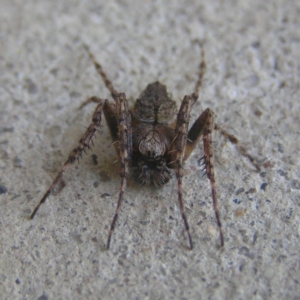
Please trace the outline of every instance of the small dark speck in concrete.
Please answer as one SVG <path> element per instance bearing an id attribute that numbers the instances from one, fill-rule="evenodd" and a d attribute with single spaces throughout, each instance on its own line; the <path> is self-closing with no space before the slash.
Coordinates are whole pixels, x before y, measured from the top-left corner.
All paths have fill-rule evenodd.
<path id="1" fill-rule="evenodd" d="M 265 191 L 268 184 L 269 183 L 262 183 L 260 187 L 260 189 Z"/>
<path id="2" fill-rule="evenodd" d="M 279 175 L 286 178 L 287 179 L 288 172 L 284 171 L 280 169 L 277 171 Z"/>
<path id="3" fill-rule="evenodd" d="M 39 297 L 38 298 L 37 300 L 48 300 L 48 296 L 44 294 Z"/>
<path id="4" fill-rule="evenodd" d="M 266 161 L 263 165 L 263 166 L 265 169 L 272 168 L 274 167 L 274 163 L 273 162 L 268 160 L 269 161 Z"/>
<path id="5" fill-rule="evenodd" d="M 249 248 L 248 248 L 244 246 L 240 248 L 239 253 L 239 254 L 243 255 L 252 259 L 254 258 L 254 255 L 251 253 L 250 252 Z"/>
<path id="6" fill-rule="evenodd" d="M 293 209 L 291 208 L 290 207 L 288 214 L 286 216 L 287 219 L 290 219 L 293 213 Z"/>
<path id="7" fill-rule="evenodd" d="M 100 171 L 99 176 L 100 174 L 100 178 L 102 182 L 107 182 L 111 181 L 111 178 L 106 171 Z"/>
<path id="8" fill-rule="evenodd" d="M 260 176 L 264 178 L 265 176 L 266 178 L 267 172 L 262 172 L 261 171 Z"/>
<path id="9" fill-rule="evenodd" d="M 237 199 L 233 199 L 233 202 L 237 204 L 240 204 L 242 201 L 243 200 Z"/>
<path id="10" fill-rule="evenodd" d="M 245 193 L 248 194 L 255 193 L 256 191 L 256 189 L 255 188 L 251 188 Z"/>
<path id="11" fill-rule="evenodd" d="M 272 200 L 266 199 L 266 203 L 268 203 L 268 204 L 272 202 L 270 201 Z"/>
<path id="12" fill-rule="evenodd" d="M 70 97 L 74 98 L 78 98 L 82 96 L 82 94 L 75 91 L 73 91 L 70 93 Z"/>
<path id="13" fill-rule="evenodd" d="M 287 258 L 287 256 L 285 255 L 279 255 L 279 257 L 277 259 L 278 262 L 284 262 Z"/>
<path id="14" fill-rule="evenodd" d="M 253 236 L 252 243 L 253 244 L 255 244 L 257 240 L 258 236 L 258 231 L 256 231 Z"/>
<path id="15" fill-rule="evenodd" d="M 108 194 L 110 193 L 104 193 L 103 194 L 102 193 L 100 197 L 102 198 L 105 198 L 112 195 Z"/>
<path id="16" fill-rule="evenodd" d="M 96 189 L 99 185 L 100 184 L 99 181 L 95 181 L 93 184 L 93 185 Z"/>
<path id="17" fill-rule="evenodd" d="M 295 179 L 291 181 L 291 187 L 294 189 L 300 189 L 300 181 Z"/>
<path id="18" fill-rule="evenodd" d="M 263 112 L 261 110 L 257 109 L 255 109 L 254 112 L 255 116 L 260 117 L 262 116 Z"/>
<path id="19" fill-rule="evenodd" d="M 247 212 L 247 208 L 237 208 L 235 211 L 235 215 L 236 217 L 240 217 L 244 216 Z"/>
<path id="20" fill-rule="evenodd" d="M 5 194 L 7 192 L 7 188 L 5 186 L 1 185 L 0 186 L 0 194 Z"/>
<path id="21" fill-rule="evenodd" d="M 240 188 L 236 191 L 236 195 L 238 195 L 244 192 L 245 189 L 244 188 Z"/>
<path id="22" fill-rule="evenodd" d="M 91 156 L 93 161 L 93 164 L 96 165 L 98 164 L 98 158 L 96 154 L 92 154 Z"/>
<path id="23" fill-rule="evenodd" d="M 278 143 L 277 146 L 277 148 L 280 153 L 284 153 L 284 148 L 282 144 Z"/>
<path id="24" fill-rule="evenodd" d="M 15 130 L 14 129 L 13 127 L 1 127 L 0 130 L 0 134 L 5 133 L 11 133 Z"/>
<path id="25" fill-rule="evenodd" d="M 82 244 L 83 242 L 81 238 L 81 235 L 79 234 L 73 234 L 71 235 L 73 239 L 73 240 L 79 244 Z"/>
<path id="26" fill-rule="evenodd" d="M 255 42 L 251 44 L 253 45 L 251 45 L 253 48 L 258 49 L 260 46 L 260 42 L 258 41 Z"/>
<path id="27" fill-rule="evenodd" d="M 15 283 L 16 281 L 16 284 L 21 284 L 21 281 L 18 279 L 16 279 Z"/>
<path id="28" fill-rule="evenodd" d="M 29 201 L 33 199 L 33 196 L 30 194 L 26 194 L 26 196 Z"/>
<path id="29" fill-rule="evenodd" d="M 28 79 L 25 79 L 26 88 L 28 92 L 28 93 L 32 94 L 36 94 L 38 92 L 38 88 L 37 86 L 31 79 L 27 78 Z"/>
<path id="30" fill-rule="evenodd" d="M 146 225 L 150 223 L 150 221 L 148 220 L 143 220 L 139 222 L 143 225 Z"/>
<path id="31" fill-rule="evenodd" d="M 8 145 L 8 140 L 2 140 L 4 141 L 0 141 L 0 145 Z"/>
<path id="32" fill-rule="evenodd" d="M 20 158 L 16 156 L 14 159 L 14 166 L 20 168 L 24 167 L 23 166 L 23 163 L 21 159 Z"/>

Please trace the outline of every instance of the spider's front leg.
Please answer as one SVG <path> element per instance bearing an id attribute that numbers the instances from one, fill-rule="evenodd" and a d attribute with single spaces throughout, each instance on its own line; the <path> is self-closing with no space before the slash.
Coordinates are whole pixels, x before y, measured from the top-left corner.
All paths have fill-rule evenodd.
<path id="1" fill-rule="evenodd" d="M 131 116 L 128 107 L 128 102 L 124 93 L 119 93 L 115 95 L 116 107 L 115 111 L 116 115 L 116 119 L 118 123 L 118 135 L 119 147 L 118 151 L 121 162 L 121 171 L 120 175 L 121 179 L 121 184 L 120 188 L 118 201 L 114 216 L 111 225 L 108 237 L 107 244 L 107 249 L 109 249 L 111 240 L 112 233 L 113 233 L 123 199 L 126 187 L 128 172 L 129 174 L 129 165 L 131 160 L 132 148 L 132 139 Z M 112 134 L 113 140 L 114 138 Z"/>
<path id="2" fill-rule="evenodd" d="M 100 127 L 102 110 L 104 110 L 109 105 L 107 100 L 104 101 L 97 97 L 93 97 L 88 100 L 90 102 L 94 102 L 98 103 L 98 104 L 93 114 L 92 122 L 82 137 L 79 141 L 78 145 L 72 150 L 68 158 L 50 186 L 34 210 L 30 217 L 32 220 L 41 205 L 42 205 L 61 180 L 64 173 L 68 168 L 71 164 L 80 159 L 82 155 L 82 152 L 86 153 L 86 149 L 91 149 L 90 144 L 95 133 Z"/>
<path id="3" fill-rule="evenodd" d="M 214 118 L 215 114 L 211 109 L 207 108 L 197 119 L 189 130 L 187 144 L 184 159 L 185 160 L 188 158 L 201 138 L 202 137 L 204 148 L 204 154 L 203 158 L 205 166 L 205 170 L 208 178 L 210 180 L 212 195 L 213 204 L 217 222 L 219 230 L 221 246 L 225 245 L 224 244 L 224 240 L 220 215 L 217 202 L 216 189 L 216 183 L 214 169 L 214 156 L 212 144 L 212 133 L 215 128 Z"/>
<path id="4" fill-rule="evenodd" d="M 246 148 L 242 146 L 237 138 L 233 135 L 229 133 L 214 122 L 215 115 L 213 111 L 208 108 L 197 119 L 189 130 L 184 160 L 188 158 L 202 137 L 204 148 L 204 154 L 202 158 L 203 159 L 207 176 L 210 181 L 212 193 L 213 204 L 219 230 L 221 245 L 222 247 L 224 245 L 224 241 L 222 228 L 219 211 L 217 203 L 216 190 L 216 183 L 214 169 L 214 156 L 212 144 L 212 133 L 214 130 L 218 131 L 227 139 L 236 146 L 241 155 L 247 158 L 253 165 L 257 170 L 260 170 L 260 167 L 254 157 L 249 154 Z"/>
<path id="5" fill-rule="evenodd" d="M 194 248 L 190 232 L 189 227 L 188 221 L 184 211 L 183 197 L 182 192 L 182 180 L 183 174 L 182 170 L 185 157 L 186 148 L 187 142 L 187 136 L 191 109 L 197 98 L 198 97 L 193 94 L 189 96 L 185 96 L 183 100 L 177 116 L 175 131 L 175 138 L 173 142 L 173 149 L 171 150 L 175 155 L 175 159 L 171 164 L 175 163 L 176 169 L 176 174 L 178 185 L 178 197 L 179 205 L 181 213 L 189 239 L 190 249 Z"/>

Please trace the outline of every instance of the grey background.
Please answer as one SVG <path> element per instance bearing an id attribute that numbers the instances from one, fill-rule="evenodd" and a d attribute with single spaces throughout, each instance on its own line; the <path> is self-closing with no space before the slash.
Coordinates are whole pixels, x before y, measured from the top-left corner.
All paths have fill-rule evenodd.
<path id="1" fill-rule="evenodd" d="M 300 177 L 299 150 L 299 114 L 300 8 L 299 1 L 216 1 L 10 1 L 0 0 L 0 103 L 1 107 L 0 142 L 0 227 L 1 233 L 0 256 L 0 299 L 288 299 L 300 299 L 299 232 Z M 86 98 L 94 95 L 111 98 L 82 45 L 86 43 L 112 80 L 117 90 L 126 92 L 132 104 L 148 83 L 158 80 L 165 84 L 179 106 L 183 96 L 192 92 L 201 55 L 196 41 L 201 41 L 205 47 L 207 68 L 199 102 L 193 107 L 192 122 L 208 106 L 216 112 L 218 124 L 238 136 L 253 155 L 264 162 L 261 172 L 255 172 L 250 164 L 240 156 L 234 147 L 218 135 L 214 134 L 218 198 L 226 245 L 220 250 L 218 232 L 212 204 L 209 183 L 197 163 L 203 149 L 200 144 L 185 165 L 184 200 L 195 248 L 189 252 L 187 239 L 177 202 L 177 184 L 175 179 L 161 189 L 141 188 L 130 180 L 109 252 L 104 248 L 117 201 L 119 182 L 115 161 L 117 157 L 104 122 L 93 149 L 83 160 L 69 169 L 60 188 L 41 208 L 33 221 L 27 219 L 90 122 L 94 106 L 77 109 Z"/>

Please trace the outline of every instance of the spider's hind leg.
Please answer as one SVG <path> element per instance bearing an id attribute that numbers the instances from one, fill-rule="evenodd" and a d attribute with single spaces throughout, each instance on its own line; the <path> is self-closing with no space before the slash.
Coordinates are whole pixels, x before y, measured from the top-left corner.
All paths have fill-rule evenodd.
<path id="1" fill-rule="evenodd" d="M 240 141 L 233 135 L 229 133 L 218 125 L 216 124 L 215 123 L 214 128 L 215 130 L 219 131 L 221 135 L 222 135 L 227 139 L 233 144 L 234 144 L 242 156 L 246 157 L 250 162 L 256 169 L 258 171 L 260 171 L 261 168 L 259 164 L 255 158 L 249 154 L 246 148 L 240 144 Z"/>

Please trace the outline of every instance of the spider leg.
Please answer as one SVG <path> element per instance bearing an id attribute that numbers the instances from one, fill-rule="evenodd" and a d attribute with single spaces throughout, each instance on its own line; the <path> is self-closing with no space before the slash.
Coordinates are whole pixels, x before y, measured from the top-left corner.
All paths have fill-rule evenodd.
<path id="1" fill-rule="evenodd" d="M 188 220 L 184 211 L 184 207 L 182 191 L 182 179 L 183 175 L 182 168 L 183 167 L 185 150 L 187 142 L 187 137 L 190 114 L 191 109 L 195 101 L 193 95 L 191 96 L 185 96 L 183 100 L 177 116 L 175 131 L 175 137 L 173 144 L 173 150 L 175 150 L 174 155 L 176 155 L 174 162 L 176 166 L 176 174 L 178 185 L 178 197 L 179 205 L 183 221 L 184 221 L 185 228 L 187 232 L 189 240 L 190 248 L 191 249 L 193 248 L 193 244 L 189 228 Z"/>
<path id="2" fill-rule="evenodd" d="M 115 96 L 116 106 L 116 113 L 118 124 L 118 128 L 119 154 L 121 162 L 121 174 L 120 172 L 121 182 L 118 201 L 114 216 L 111 225 L 108 237 L 107 244 L 107 249 L 109 249 L 111 240 L 112 233 L 113 233 L 123 199 L 124 194 L 126 189 L 127 180 L 127 176 L 129 172 L 129 164 L 131 159 L 132 145 L 131 116 L 128 107 L 128 102 L 124 93 L 120 93 Z"/>
<path id="3" fill-rule="evenodd" d="M 212 144 L 212 133 L 215 128 L 214 119 L 214 112 L 208 108 L 202 113 L 194 123 L 190 129 L 188 133 L 187 145 L 185 150 L 184 159 L 185 160 L 188 158 L 201 138 L 202 136 L 204 147 L 204 153 L 203 160 L 205 165 L 205 169 L 207 176 L 210 181 L 211 187 L 213 204 L 218 226 L 219 230 L 221 245 L 222 246 L 224 245 L 224 241 L 221 221 L 217 202 L 216 191 L 216 183 L 214 169 L 214 156 Z"/>
<path id="4" fill-rule="evenodd" d="M 239 140 L 233 135 L 229 133 L 220 127 L 219 125 L 215 124 L 214 127 L 215 130 L 219 131 L 221 135 L 222 135 L 226 138 L 233 144 L 236 146 L 241 155 L 247 158 L 249 158 L 248 159 L 256 169 L 258 171 L 260 171 L 260 165 L 259 165 L 254 157 L 250 155 L 245 147 L 241 145 Z"/>
<path id="5" fill-rule="evenodd" d="M 99 98 L 94 96 L 89 98 L 78 107 L 78 110 L 80 110 L 84 107 L 90 103 L 95 103 L 99 104 L 102 100 Z"/>
<path id="6" fill-rule="evenodd" d="M 112 140 L 117 152 L 119 151 L 117 147 L 118 147 L 118 143 L 114 143 L 117 142 L 119 137 L 118 134 L 118 123 L 116 115 L 115 105 L 108 102 L 107 101 L 104 105 L 103 110 L 104 115 L 109 129 Z M 86 100 L 86 101 L 82 103 L 78 109 L 82 109 L 82 108 L 90 103 L 94 102 L 95 103 L 100 103 L 101 99 L 100 99 L 96 97 L 91 97 Z"/>
<path id="7" fill-rule="evenodd" d="M 174 152 L 170 155 L 175 159 L 171 159 L 170 167 L 173 168 L 175 164 L 176 168 L 176 174 L 178 185 L 178 199 L 181 213 L 188 236 L 189 239 L 190 249 L 194 248 L 189 228 L 188 220 L 184 211 L 184 208 L 182 192 L 182 180 L 183 174 L 182 170 L 185 159 L 186 147 L 191 143 L 188 140 L 188 128 L 189 124 L 190 114 L 192 107 L 199 97 L 199 91 L 201 87 L 203 80 L 205 70 L 206 66 L 203 47 L 201 50 L 201 62 L 199 66 L 199 73 L 197 81 L 195 86 L 194 91 L 191 95 L 185 96 L 183 100 L 177 116 L 176 124 L 175 129 L 175 138 L 173 144 L 173 148 L 170 153 Z"/>
<path id="8" fill-rule="evenodd" d="M 205 121 L 203 120 L 205 115 L 201 114 L 199 118 L 195 121 L 188 133 L 186 149 L 185 150 L 184 161 L 188 158 L 203 134 L 204 124 Z M 194 103 L 198 100 L 199 96 L 199 91 L 202 85 L 204 75 L 206 67 L 205 55 L 203 46 L 202 48 L 201 46 L 201 61 L 199 67 L 198 79 L 197 79 L 194 90 L 193 94 L 190 96 L 194 99 Z"/>
<path id="9" fill-rule="evenodd" d="M 64 173 L 72 163 L 81 158 L 82 154 L 86 149 L 90 149 L 90 143 L 93 137 L 96 132 L 100 127 L 102 110 L 108 102 L 106 99 L 103 104 L 103 102 L 100 98 L 92 97 L 94 103 L 94 100 L 99 103 L 96 108 L 93 114 L 92 122 L 82 137 L 79 141 L 78 145 L 72 150 L 68 158 L 50 186 L 34 210 L 30 217 L 32 219 L 33 219 L 40 206 L 43 204 L 54 189 L 61 180 Z"/>
<path id="10" fill-rule="evenodd" d="M 224 240 L 221 221 L 220 216 L 217 200 L 216 191 L 216 183 L 214 169 L 214 156 L 212 144 L 212 133 L 214 129 L 214 112 L 209 108 L 204 111 L 200 117 L 203 115 L 203 119 L 205 120 L 203 131 L 203 135 L 204 153 L 205 168 L 207 176 L 210 181 L 212 194 L 213 204 L 214 209 L 219 231 L 221 246 L 224 246 Z"/>
<path id="11" fill-rule="evenodd" d="M 99 73 L 103 80 L 105 84 L 105 85 L 110 92 L 113 98 L 116 100 L 116 97 L 119 95 L 117 91 L 114 87 L 112 83 L 108 78 L 102 67 L 96 60 L 94 57 L 94 56 L 90 51 L 88 47 L 89 46 L 84 45 L 84 46 L 88 53 L 91 59 L 92 60 L 97 71 Z"/>
<path id="12" fill-rule="evenodd" d="M 194 91 L 192 95 L 194 96 L 195 100 L 197 100 L 199 95 L 199 91 L 202 85 L 204 75 L 206 67 L 205 56 L 204 50 L 202 46 L 201 51 L 201 61 L 199 67 L 199 73 L 197 81 L 195 86 Z"/>

